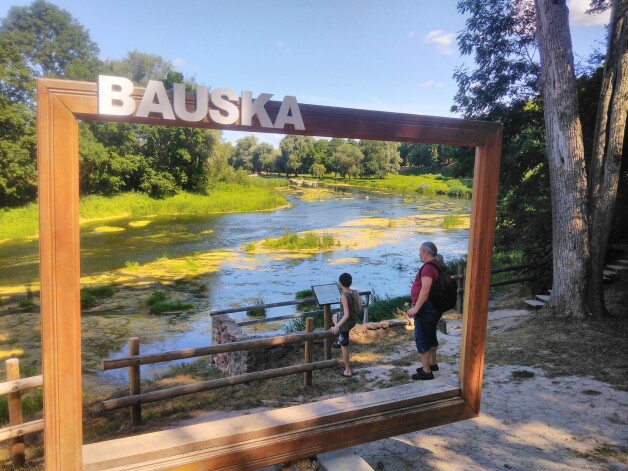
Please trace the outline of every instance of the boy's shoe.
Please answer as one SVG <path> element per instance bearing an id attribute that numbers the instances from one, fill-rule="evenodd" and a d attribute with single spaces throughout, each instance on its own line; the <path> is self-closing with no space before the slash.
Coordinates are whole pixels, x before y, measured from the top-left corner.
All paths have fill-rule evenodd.
<path id="1" fill-rule="evenodd" d="M 436 363 L 435 365 L 430 365 L 430 368 L 432 372 L 437 371 L 439 371 L 440 368 L 439 367 Z M 422 371 L 422 366 L 416 369 L 417 372 Z"/>
<path id="2" fill-rule="evenodd" d="M 421 368 L 417 373 L 412 375 L 412 379 L 417 380 L 430 380 L 434 379 L 434 377 L 433 373 L 427 373 Z"/>

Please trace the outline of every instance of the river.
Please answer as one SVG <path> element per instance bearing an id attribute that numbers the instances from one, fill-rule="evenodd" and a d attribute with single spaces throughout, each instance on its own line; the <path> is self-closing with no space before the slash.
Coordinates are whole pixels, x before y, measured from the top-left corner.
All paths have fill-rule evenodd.
<path id="1" fill-rule="evenodd" d="M 128 337 L 140 336 L 142 353 L 147 353 L 205 346 L 211 342 L 211 321 L 207 311 L 254 304 L 259 300 L 269 303 L 294 299 L 295 293 L 319 284 L 335 283 L 340 273 L 347 271 L 353 275 L 355 289 L 369 290 L 380 296 L 407 294 L 418 266 L 418 245 L 425 240 L 434 240 L 445 259 L 467 253 L 468 223 L 471 201 L 441 197 L 404 197 L 379 194 L 322 190 L 302 190 L 310 197 L 302 199 L 303 193 L 294 191 L 287 196 L 291 206 L 274 211 L 240 214 L 139 218 L 123 218 L 83 223 L 81 227 L 81 271 L 83 284 L 115 282 L 132 288 L 127 298 L 146 296 L 160 282 L 170 282 L 182 301 L 192 302 L 194 309 L 180 314 L 149 315 L 146 308 L 130 311 L 121 307 L 126 303 L 116 299 L 83 316 L 82 326 L 84 375 L 98 378 L 97 382 L 118 381 L 125 372 L 98 372 L 101 359 L 124 355 Z M 23 285 L 37 280 L 37 242 L 28 241 L 0 243 L 0 287 Z M 258 246 L 253 250 L 245 250 L 245 246 L 288 233 L 301 233 L 305 231 L 330 234 L 341 244 L 329 252 L 269 251 Z M 35 316 L 18 314 L 0 316 L 0 331 L 21 332 L 17 341 L 25 351 L 37 348 L 38 323 Z M 294 306 L 269 310 L 268 317 L 292 313 Z M 457 217 L 459 226 L 445 228 L 444 218 L 448 216 Z M 246 318 L 246 313 L 233 314 L 239 320 Z M 280 322 L 270 327 L 279 330 Z M 151 375 L 160 370 L 153 368 Z"/>

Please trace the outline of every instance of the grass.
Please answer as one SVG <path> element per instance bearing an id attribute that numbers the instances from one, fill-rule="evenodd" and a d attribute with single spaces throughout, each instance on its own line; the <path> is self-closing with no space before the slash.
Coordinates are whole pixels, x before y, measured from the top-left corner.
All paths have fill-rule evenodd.
<path id="1" fill-rule="evenodd" d="M 341 181 L 345 185 L 352 186 L 379 191 L 384 191 L 407 195 L 412 194 L 416 194 L 428 196 L 441 195 L 445 195 L 458 198 L 470 198 L 472 193 L 471 185 L 471 181 L 467 179 L 461 180 L 453 178 L 445 177 L 439 174 L 401 175 L 390 174 L 382 179 L 354 179 Z M 331 183 L 338 183 L 338 181 L 331 177 L 326 177 L 322 180 Z"/>
<path id="2" fill-rule="evenodd" d="M 24 422 L 31 420 L 33 417 L 43 409 L 43 394 L 41 388 L 38 388 L 22 394 L 22 411 L 24 418 Z M 0 396 L 0 425 L 3 426 L 9 423 L 8 410 L 8 396 Z"/>
<path id="3" fill-rule="evenodd" d="M 312 233 L 307 233 L 302 236 L 292 233 L 287 233 L 276 239 L 267 239 L 262 242 L 262 246 L 269 249 L 286 249 L 290 250 L 305 249 L 310 249 L 329 250 L 339 246 L 339 242 L 334 239 L 334 237 L 328 234 L 319 235 Z"/>
<path id="4" fill-rule="evenodd" d="M 104 299 L 112 297 L 115 293 L 115 288 L 110 285 L 105 285 L 101 286 L 89 287 L 84 287 L 80 289 L 81 305 L 81 309 L 90 309 L 94 307 L 100 303 Z"/>
<path id="5" fill-rule="evenodd" d="M 186 303 L 179 301 L 169 301 L 167 298 L 167 293 L 163 291 L 156 291 L 149 296 L 147 303 L 149 306 L 149 312 L 152 314 L 162 314 L 168 312 L 178 312 L 193 309 L 194 305 L 191 303 Z"/>
<path id="6" fill-rule="evenodd" d="M 127 193 L 109 198 L 100 196 L 88 196 L 80 199 L 80 218 L 88 220 L 121 217 L 132 217 L 158 215 L 202 215 L 267 210 L 287 205 L 285 198 L 278 193 L 275 188 L 288 185 L 288 181 L 281 179 L 270 179 L 248 178 L 242 183 L 218 183 L 205 195 L 182 192 L 172 197 L 163 199 L 153 199 L 143 193 Z M 34 203 L 20 208 L 0 210 L 0 240 L 17 240 L 38 236 L 38 206 Z"/>
<path id="7" fill-rule="evenodd" d="M 263 307 L 266 303 L 264 299 L 260 297 L 255 299 L 255 303 L 254 303 L 256 307 L 247 310 L 247 315 L 251 317 L 262 318 L 262 317 L 266 317 L 266 309 L 267 308 Z"/>

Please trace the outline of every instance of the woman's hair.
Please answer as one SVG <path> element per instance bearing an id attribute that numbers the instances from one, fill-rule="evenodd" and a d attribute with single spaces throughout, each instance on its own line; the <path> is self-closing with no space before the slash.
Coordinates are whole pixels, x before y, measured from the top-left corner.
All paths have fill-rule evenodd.
<path id="1" fill-rule="evenodd" d="M 440 254 L 438 254 L 438 250 L 435 244 L 431 241 L 427 241 L 421 244 L 421 248 L 435 258 L 435 262 L 440 266 L 441 269 L 445 269 L 446 267 L 443 256 Z"/>
<path id="2" fill-rule="evenodd" d="M 438 250 L 436 246 L 433 242 L 429 241 L 428 241 L 421 243 L 421 247 L 432 256 L 436 256 L 438 252 Z"/>
<path id="3" fill-rule="evenodd" d="M 339 281 L 342 286 L 348 288 L 351 286 L 352 282 L 352 276 L 348 273 L 342 273 L 339 277 Z"/>

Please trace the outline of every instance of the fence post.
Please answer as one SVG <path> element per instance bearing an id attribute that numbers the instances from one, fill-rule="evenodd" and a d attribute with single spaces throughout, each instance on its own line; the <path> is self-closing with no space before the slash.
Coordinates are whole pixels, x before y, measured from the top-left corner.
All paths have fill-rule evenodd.
<path id="1" fill-rule="evenodd" d="M 461 314 L 463 311 L 464 292 L 465 276 L 466 268 L 462 265 L 458 265 L 458 273 L 459 277 L 457 280 L 457 292 L 456 311 Z"/>
<path id="2" fill-rule="evenodd" d="M 369 322 L 368 317 L 368 311 L 370 299 L 370 293 L 366 293 L 365 297 L 365 301 L 363 317 L 363 324 L 367 324 Z"/>
<path id="3" fill-rule="evenodd" d="M 327 305 L 323 305 L 324 323 L 324 329 L 328 331 L 331 327 L 331 309 L 329 304 L 325 304 Z M 332 340 L 329 338 L 324 338 L 324 360 L 331 360 L 331 346 Z"/>
<path id="4" fill-rule="evenodd" d="M 10 426 L 18 425 L 23 423 L 22 411 L 21 392 L 17 391 L 8 394 L 8 413 Z M 15 467 L 19 467 L 23 465 L 25 461 L 25 453 L 24 436 L 13 438 L 9 440 L 9 448 L 12 462 Z M 15 381 L 20 379 L 19 364 L 19 359 L 8 359 L 6 362 L 6 369 L 7 381 Z"/>
<path id="5" fill-rule="evenodd" d="M 313 341 L 309 340 L 305 342 L 305 349 L 304 347 L 305 354 L 304 363 L 308 364 L 312 362 L 312 357 Z M 306 327 L 305 332 L 309 333 L 313 332 L 314 328 L 314 320 L 311 316 L 306 319 Z M 312 372 L 310 371 L 308 372 L 304 372 L 304 386 L 312 386 Z"/>
<path id="6" fill-rule="evenodd" d="M 129 367 L 129 395 L 135 395 L 140 394 L 140 384 L 141 380 L 140 373 L 140 366 L 138 361 L 137 363 Z M 139 425 L 141 422 L 141 404 L 138 404 L 130 406 L 131 425 Z M 139 355 L 140 351 L 139 337 L 131 337 L 128 342 L 128 348 L 129 356 Z"/>

